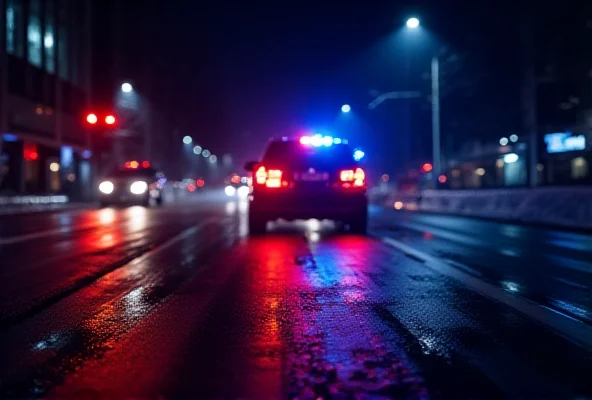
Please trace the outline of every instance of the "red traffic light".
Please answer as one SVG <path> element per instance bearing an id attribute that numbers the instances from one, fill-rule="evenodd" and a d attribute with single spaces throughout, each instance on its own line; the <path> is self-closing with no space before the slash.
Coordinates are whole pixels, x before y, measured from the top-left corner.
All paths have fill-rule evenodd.
<path id="1" fill-rule="evenodd" d="M 116 120 L 116 118 L 112 115 L 107 115 L 105 118 L 105 122 L 107 125 L 111 125 L 115 124 Z"/>
<path id="2" fill-rule="evenodd" d="M 421 168 L 422 170 L 422 172 L 427 173 L 433 170 L 433 165 L 429 163 L 424 163 Z"/>
<path id="3" fill-rule="evenodd" d="M 88 123 L 93 125 L 96 124 L 98 122 L 98 118 L 96 114 L 92 113 L 89 113 L 86 117 L 87 124 Z"/>

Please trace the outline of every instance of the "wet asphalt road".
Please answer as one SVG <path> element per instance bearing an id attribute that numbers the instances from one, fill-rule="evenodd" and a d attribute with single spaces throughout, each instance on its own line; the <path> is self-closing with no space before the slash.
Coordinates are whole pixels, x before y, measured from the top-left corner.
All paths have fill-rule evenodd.
<path id="1" fill-rule="evenodd" d="M 592 237 L 454 217 L 403 213 L 372 207 L 370 236 L 346 235 L 323 223 L 275 224 L 267 236 L 248 238 L 244 203 L 211 196 L 208 200 L 168 205 L 160 209 L 131 208 L 69 211 L 0 217 L 0 398 L 253 398 L 319 398 L 488 398 L 561 399 L 592 396 L 592 354 L 586 340 L 590 333 Z"/>

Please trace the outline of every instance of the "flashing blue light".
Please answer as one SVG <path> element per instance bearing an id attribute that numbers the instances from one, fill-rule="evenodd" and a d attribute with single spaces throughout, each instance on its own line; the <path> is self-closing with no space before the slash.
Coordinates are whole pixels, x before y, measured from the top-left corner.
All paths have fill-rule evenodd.
<path id="1" fill-rule="evenodd" d="M 312 136 L 311 140 L 311 144 L 316 147 L 319 147 L 323 145 L 323 137 L 319 134 L 315 134 L 317 135 Z"/>
<path id="2" fill-rule="evenodd" d="M 323 145 L 327 147 L 331 146 L 333 143 L 333 138 L 329 136 L 324 136 L 323 139 Z"/>
<path id="3" fill-rule="evenodd" d="M 15 135 L 10 133 L 6 133 L 2 135 L 2 139 L 6 142 L 15 142 L 19 140 L 18 138 L 19 137 Z"/>
<path id="4" fill-rule="evenodd" d="M 82 157 L 85 159 L 90 159 L 92 156 L 92 151 L 88 150 L 84 150 L 82 153 Z"/>
<path id="5" fill-rule="evenodd" d="M 352 110 L 351 109 L 350 105 L 346 104 L 345 104 L 341 107 L 341 111 L 344 113 L 348 113 Z"/>
<path id="6" fill-rule="evenodd" d="M 360 161 L 365 155 L 365 154 L 360 148 L 354 150 L 353 157 L 355 161 Z"/>
<path id="7" fill-rule="evenodd" d="M 334 138 L 333 141 L 334 144 L 340 144 L 342 143 L 342 139 L 338 138 Z"/>

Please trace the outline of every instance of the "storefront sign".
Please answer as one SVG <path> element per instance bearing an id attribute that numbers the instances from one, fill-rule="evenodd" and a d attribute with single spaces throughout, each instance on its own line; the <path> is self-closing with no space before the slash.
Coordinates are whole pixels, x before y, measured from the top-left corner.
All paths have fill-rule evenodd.
<path id="1" fill-rule="evenodd" d="M 558 153 L 582 150 L 585 150 L 586 146 L 586 137 L 582 135 L 573 136 L 569 131 L 564 133 L 556 133 L 546 134 L 544 137 L 547 147 L 547 153 Z"/>

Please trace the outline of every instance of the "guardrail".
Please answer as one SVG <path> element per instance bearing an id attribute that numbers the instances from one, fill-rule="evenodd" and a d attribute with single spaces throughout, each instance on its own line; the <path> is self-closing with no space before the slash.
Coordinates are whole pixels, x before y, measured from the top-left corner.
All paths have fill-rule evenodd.
<path id="1" fill-rule="evenodd" d="M 437 191 L 431 190 L 423 191 L 419 197 L 394 192 L 389 195 L 386 201 L 387 206 L 396 208 L 468 216 L 490 218 L 513 221 L 554 225 L 576 228 L 592 229 L 592 188 L 588 187 L 547 187 L 549 188 L 519 189 L 472 190 L 454 191 L 445 190 Z"/>

